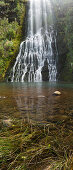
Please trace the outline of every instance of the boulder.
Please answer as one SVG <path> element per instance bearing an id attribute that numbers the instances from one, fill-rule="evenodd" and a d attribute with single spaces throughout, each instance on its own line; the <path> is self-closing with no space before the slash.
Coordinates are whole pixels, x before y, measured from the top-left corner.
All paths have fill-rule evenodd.
<path id="1" fill-rule="evenodd" d="M 62 95 L 61 94 L 61 92 L 59 91 L 55 91 L 53 94 L 53 95 L 58 96 Z"/>

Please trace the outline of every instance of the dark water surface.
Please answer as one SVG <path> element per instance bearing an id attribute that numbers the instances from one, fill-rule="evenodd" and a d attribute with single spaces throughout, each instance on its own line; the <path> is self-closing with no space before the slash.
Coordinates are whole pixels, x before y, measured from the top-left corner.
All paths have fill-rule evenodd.
<path id="1" fill-rule="evenodd" d="M 57 83 L 47 83 L 43 82 L 45 83 L 0 83 L 0 118 L 1 120 L 10 119 L 15 119 L 13 118 L 20 119 L 24 119 L 29 123 L 30 121 L 33 122 L 47 123 L 51 122 L 59 124 L 63 122 L 65 122 L 72 130 L 72 124 L 73 106 L 73 84 Z M 58 90 L 62 93 L 61 96 L 54 96 L 52 95 L 54 91 L 55 91 Z"/>

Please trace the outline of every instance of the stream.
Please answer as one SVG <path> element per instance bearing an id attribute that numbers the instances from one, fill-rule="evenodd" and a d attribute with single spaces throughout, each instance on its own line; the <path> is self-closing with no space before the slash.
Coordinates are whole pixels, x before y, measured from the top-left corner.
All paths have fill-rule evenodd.
<path id="1" fill-rule="evenodd" d="M 60 123 L 64 121 L 69 126 L 67 127 L 72 128 L 72 124 L 73 106 L 73 86 L 72 84 L 58 83 L 47 83 L 43 82 L 45 83 L 0 83 L 0 117 L 1 121 L 7 119 L 13 119 L 15 118 L 20 119 L 24 119 L 29 123 L 30 121 L 35 122 L 46 123 L 46 124 L 50 122 L 56 123 Z M 51 95 L 57 90 L 58 90 L 62 93 L 61 96 L 55 96 Z"/>

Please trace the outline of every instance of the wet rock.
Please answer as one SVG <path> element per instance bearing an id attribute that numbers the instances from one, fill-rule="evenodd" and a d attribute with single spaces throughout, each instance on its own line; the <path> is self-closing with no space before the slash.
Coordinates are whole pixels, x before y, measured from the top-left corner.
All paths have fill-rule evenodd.
<path id="1" fill-rule="evenodd" d="M 44 98 L 46 96 L 40 95 L 39 94 L 38 98 Z"/>
<path id="2" fill-rule="evenodd" d="M 55 91 L 53 94 L 53 95 L 58 96 L 62 95 L 61 94 L 61 92 L 59 91 Z"/>
<path id="3" fill-rule="evenodd" d="M 3 96 L 0 96 L 0 99 L 5 99 L 7 97 Z"/>
<path id="4" fill-rule="evenodd" d="M 8 80 L 8 82 L 11 82 L 11 77 L 9 75 Z"/>
<path id="5" fill-rule="evenodd" d="M 49 81 L 49 73 L 48 64 L 47 57 L 44 62 L 44 67 L 43 65 L 41 73 L 42 75 L 42 80 L 45 81 Z"/>

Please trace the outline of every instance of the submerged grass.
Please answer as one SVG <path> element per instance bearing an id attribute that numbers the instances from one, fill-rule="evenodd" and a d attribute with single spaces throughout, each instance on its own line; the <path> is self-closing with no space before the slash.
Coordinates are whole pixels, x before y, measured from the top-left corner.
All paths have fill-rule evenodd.
<path id="1" fill-rule="evenodd" d="M 0 140 L 0 169 L 3 170 L 7 169 L 8 170 L 29 170 L 27 169 L 34 170 L 43 170 L 41 169 L 48 170 L 55 170 L 59 169 L 63 170 L 67 169 L 72 170 L 72 130 L 70 129 L 66 129 L 64 124 L 60 125 L 58 125 L 51 123 L 47 124 L 43 124 L 25 123 L 25 121 L 21 120 L 13 120 L 13 123 L 8 125 L 9 124 L 5 124 L 1 123 Z"/>

